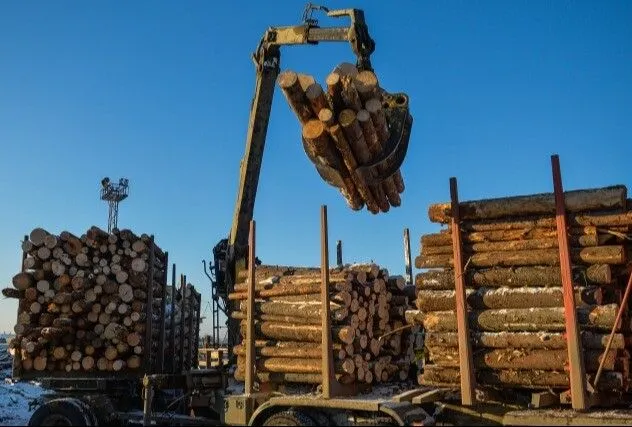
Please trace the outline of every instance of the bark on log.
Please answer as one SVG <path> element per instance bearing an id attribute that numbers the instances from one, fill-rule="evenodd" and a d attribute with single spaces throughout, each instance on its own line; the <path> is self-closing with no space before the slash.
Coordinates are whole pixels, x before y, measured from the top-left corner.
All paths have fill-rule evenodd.
<path id="1" fill-rule="evenodd" d="M 256 313 L 268 314 L 272 315 L 291 316 L 306 318 L 314 318 L 319 319 L 322 313 L 321 304 L 318 302 L 313 303 L 305 302 L 266 301 L 262 302 L 255 301 L 255 307 Z M 334 302 L 330 302 L 330 309 L 333 316 L 335 311 L 343 309 L 344 307 Z M 245 313 L 247 312 L 247 304 L 245 301 L 240 304 L 240 310 Z"/>
<path id="2" fill-rule="evenodd" d="M 365 102 L 375 97 L 379 97 L 379 83 L 377 77 L 374 72 L 367 70 L 359 72 L 355 79 L 355 86 L 360 97 L 363 102 Z"/>
<path id="3" fill-rule="evenodd" d="M 467 289 L 466 303 L 473 309 L 505 309 L 539 307 L 563 307 L 562 287 L 539 288 L 535 287 L 524 287 L 516 288 L 502 287 L 500 288 L 478 288 L 477 290 Z M 418 309 L 426 312 L 451 310 L 456 309 L 456 296 L 455 291 L 449 290 L 438 291 L 432 290 L 419 290 L 415 304 Z M 575 299 L 576 305 L 601 305 L 603 301 L 602 289 L 598 287 L 581 287 L 575 289 Z"/>
<path id="4" fill-rule="evenodd" d="M 256 341 L 255 344 L 257 356 L 281 358 L 299 358 L 297 359 L 308 358 L 319 359 L 322 355 L 321 345 L 317 343 L 287 342 L 261 341 Z M 246 353 L 245 346 L 241 344 L 234 347 L 234 353 L 238 356 L 245 357 Z M 334 344 L 333 349 L 338 350 L 341 348 L 339 344 Z"/>
<path id="5" fill-rule="evenodd" d="M 526 348 L 533 349 L 537 348 L 542 349 L 567 349 L 567 341 L 564 333 L 536 332 L 479 332 L 473 331 L 470 338 L 473 347 L 480 348 Z M 429 347 L 458 347 L 458 339 L 457 334 L 452 332 L 438 333 L 434 333 L 430 332 L 425 335 L 425 340 L 424 344 Z M 603 334 L 584 331 L 581 333 L 583 349 L 604 349 L 609 338 L 609 334 Z M 619 333 L 614 335 L 611 348 L 619 350 L 625 348 L 625 342 L 624 335 Z"/>
<path id="6" fill-rule="evenodd" d="M 355 158 L 361 166 L 369 163 L 371 158 L 370 152 L 368 148 L 367 143 L 364 138 L 360 125 L 357 119 L 356 112 L 351 109 L 344 109 L 339 115 L 338 119 L 348 142 L 352 149 Z M 376 202 L 382 212 L 388 212 L 390 206 L 387 198 L 382 189 L 379 185 L 372 185 L 370 188 Z"/>
<path id="7" fill-rule="evenodd" d="M 471 254 L 468 258 L 471 267 L 505 267 L 514 266 L 559 265 L 559 251 L 555 249 L 541 249 L 537 250 L 483 252 Z M 600 264 L 621 265 L 626 263 L 626 253 L 624 245 L 610 245 L 584 248 L 580 249 L 571 248 L 571 262 L 581 264 Z M 451 254 L 426 256 L 421 255 L 415 258 L 415 268 L 430 268 L 453 267 L 453 258 Z"/>
<path id="8" fill-rule="evenodd" d="M 24 273 L 19 273 L 12 277 L 12 283 L 15 288 L 19 290 L 25 290 L 35 285 L 35 279 L 32 274 L 27 272 L 22 272 Z"/>
<path id="9" fill-rule="evenodd" d="M 470 326 L 473 330 L 481 331 L 500 332 L 504 331 L 517 332 L 561 331 L 565 330 L 564 308 L 531 308 L 529 309 L 497 309 L 470 311 L 468 315 Z M 618 304 L 607 304 L 609 305 L 586 307 L 582 306 L 577 309 L 578 321 L 585 329 L 610 331 L 614 325 L 618 309 Z M 444 311 L 425 313 L 415 310 L 407 310 L 406 319 L 409 324 L 420 324 L 424 326 L 427 332 L 451 332 L 456 331 L 456 316 L 454 311 Z M 630 322 L 628 321 L 623 324 L 626 329 L 630 327 Z M 616 331 L 620 329 L 621 325 L 617 325 Z"/>
<path id="10" fill-rule="evenodd" d="M 322 384 L 322 378 L 320 374 L 307 374 L 285 373 L 256 372 L 257 381 L 264 383 L 268 383 L 285 384 L 290 383 L 313 384 Z M 349 384 L 353 382 L 355 378 L 353 375 L 347 374 L 336 374 L 337 381 L 344 384 Z M 245 381 L 245 371 L 241 370 L 235 370 L 235 379 L 238 381 Z"/>
<path id="11" fill-rule="evenodd" d="M 309 120 L 313 118 L 314 114 L 306 97 L 304 90 L 301 86 L 298 74 L 292 71 L 287 70 L 280 73 L 277 79 L 277 82 L 280 87 L 290 106 L 299 120 L 301 124 L 305 124 Z"/>
<path id="12" fill-rule="evenodd" d="M 355 155 L 352 150 L 342 128 L 339 124 L 337 124 L 332 126 L 328 129 L 332 139 L 337 148 L 340 152 L 345 165 L 349 171 L 359 193 L 364 200 L 369 211 L 375 214 L 379 212 L 379 207 L 376 202 L 370 189 L 366 182 L 356 171 L 358 164 Z"/>
<path id="13" fill-rule="evenodd" d="M 525 349 L 506 348 L 502 349 L 478 349 L 473 352 L 473 361 L 475 369 L 524 369 L 547 370 L 564 370 L 568 363 L 568 351 L 564 349 Z M 430 347 L 428 352 L 432 365 L 446 367 L 459 367 L 459 356 L 458 347 Z M 586 372 L 597 372 L 603 351 L 597 350 L 586 350 L 584 354 L 584 363 Z M 617 361 L 621 350 L 611 350 L 605 355 L 603 369 L 608 371 L 624 369 Z"/>
<path id="14" fill-rule="evenodd" d="M 476 221 L 462 221 L 461 228 L 464 232 L 477 231 L 487 231 L 542 228 L 556 228 L 556 221 L 555 217 L 550 215 L 544 216 L 535 216 L 524 216 L 508 219 L 499 219 Z M 568 225 L 571 231 L 575 228 L 580 227 L 597 227 L 601 228 L 620 227 L 628 229 L 632 226 L 632 209 L 628 207 L 625 212 L 616 212 L 608 211 L 592 212 L 570 213 L 567 215 L 568 219 Z"/>
<path id="15" fill-rule="evenodd" d="M 371 156 L 371 161 L 375 161 L 381 153 L 382 149 L 382 145 L 379 140 L 379 137 L 373 124 L 369 112 L 363 109 L 357 112 L 357 119 L 360 125 Z M 382 187 L 387 197 L 390 204 L 395 207 L 400 206 L 401 202 L 400 196 L 392 177 L 387 177 L 382 183 Z M 378 170 L 381 174 L 385 170 L 383 166 L 379 166 Z"/>
<path id="16" fill-rule="evenodd" d="M 342 75 L 341 80 L 342 91 L 341 93 L 343 101 L 347 108 L 349 108 L 357 112 L 362 109 L 363 105 L 359 94 L 355 86 L 353 77 Z"/>
<path id="17" fill-rule="evenodd" d="M 287 324 L 267 322 L 261 322 L 255 321 L 255 328 L 256 334 L 261 337 L 266 337 L 271 339 L 304 342 L 322 342 L 322 337 L 321 327 L 316 325 Z M 349 327 L 332 327 L 333 337 L 343 343 L 352 343 L 355 337 L 355 330 Z"/>
<path id="18" fill-rule="evenodd" d="M 519 240 L 472 243 L 467 243 L 463 245 L 464 252 L 471 253 L 491 252 L 514 251 L 552 249 L 558 249 L 558 242 L 557 238 L 541 238 L 539 239 Z M 583 247 L 596 247 L 600 243 L 597 235 L 593 236 L 570 236 L 569 241 L 569 245 L 577 250 Z M 442 246 L 422 246 L 421 255 L 430 255 L 451 254 L 453 250 L 451 244 Z"/>
<path id="19" fill-rule="evenodd" d="M 321 359 L 307 358 L 261 357 L 256 359 L 256 371 L 275 373 L 292 373 L 315 374 L 322 372 L 322 363 Z M 334 361 L 334 368 L 336 372 L 354 373 L 354 365 L 352 360 L 349 359 L 344 361 Z M 244 365 L 240 363 L 239 365 Z"/>
<path id="20" fill-rule="evenodd" d="M 517 287 L 529 286 L 534 287 L 561 287 L 561 273 L 559 267 L 551 266 L 535 266 L 531 267 L 503 268 L 501 267 L 484 270 L 471 270 L 467 272 L 466 283 L 474 287 L 500 287 L 504 286 Z M 595 264 L 587 268 L 579 266 L 573 267 L 572 272 L 573 280 L 576 285 L 587 286 L 591 284 L 600 285 L 608 285 L 612 283 L 612 273 L 611 266 L 604 264 Z M 418 274 L 414 280 L 418 289 L 433 290 L 449 290 L 454 289 L 454 270 L 433 270 Z"/>
<path id="21" fill-rule="evenodd" d="M 303 139 L 305 146 L 313 157 L 317 158 L 323 163 L 335 169 L 339 172 L 344 184 L 342 189 L 347 196 L 347 200 L 351 208 L 355 210 L 361 209 L 363 204 L 349 171 L 346 169 L 341 156 L 330 138 L 324 123 L 315 119 L 307 121 L 303 126 Z"/>
<path id="22" fill-rule="evenodd" d="M 330 108 L 329 103 L 325 96 L 325 94 L 321 85 L 317 83 L 313 83 L 306 89 L 305 93 L 306 97 L 309 102 L 311 107 L 314 114 L 318 117 L 321 110 Z"/>
<path id="23" fill-rule="evenodd" d="M 462 220 L 470 220 L 493 219 L 516 216 L 555 214 L 555 202 L 553 193 L 538 194 L 461 202 L 459 207 Z M 593 189 L 566 191 L 564 195 L 567 212 L 572 213 L 587 211 L 596 211 L 614 209 L 625 209 L 626 205 L 627 190 L 624 185 L 615 186 Z M 451 217 L 451 210 L 450 203 L 431 204 L 428 210 L 429 219 L 433 222 L 448 223 Z"/>
<path id="24" fill-rule="evenodd" d="M 508 387 L 521 387 L 537 389 L 548 388 L 568 388 L 570 384 L 568 373 L 557 371 L 527 370 L 476 370 L 476 378 L 478 383 L 484 385 L 492 385 Z M 434 386 L 454 386 L 460 384 L 460 376 L 459 369 L 451 368 L 445 368 L 429 365 L 425 365 L 424 373 L 419 376 L 419 385 Z M 622 390 L 624 386 L 623 376 L 620 372 L 604 371 L 597 388 L 604 391 Z M 594 378 L 590 374 L 587 378 L 592 385 Z"/>

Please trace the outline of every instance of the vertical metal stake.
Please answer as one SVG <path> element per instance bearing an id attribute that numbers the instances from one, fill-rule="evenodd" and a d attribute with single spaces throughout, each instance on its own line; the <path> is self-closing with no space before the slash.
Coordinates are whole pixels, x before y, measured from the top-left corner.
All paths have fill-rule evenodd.
<path id="1" fill-rule="evenodd" d="M 328 235 L 327 206 L 322 204 L 321 209 L 321 293 L 321 302 L 322 310 L 321 327 L 322 336 L 321 340 L 322 364 L 321 370 L 323 398 L 328 399 L 332 397 L 335 393 L 334 389 L 336 381 L 335 375 L 333 371 L 333 355 L 331 333 L 330 311 L 329 290 L 329 268 L 328 245 Z"/>
<path id="2" fill-rule="evenodd" d="M 336 248 L 337 262 L 337 266 L 338 268 L 342 268 L 343 266 L 342 247 L 342 242 L 341 240 L 337 240 Z"/>
<path id="3" fill-rule="evenodd" d="M 450 188 L 452 217 L 451 221 L 454 262 L 455 285 L 456 291 L 456 310 L 460 368 L 461 390 L 461 395 L 462 405 L 473 406 L 475 397 L 474 392 L 476 384 L 474 373 L 466 300 L 464 269 L 464 262 L 462 252 L 462 246 L 460 226 L 460 214 L 457 181 L 453 176 L 450 180 Z"/>
<path id="4" fill-rule="evenodd" d="M 586 380 L 580 333 L 578 325 L 571 269 L 570 252 L 567 231 L 567 225 L 565 207 L 565 201 L 562 183 L 559 159 L 558 155 L 552 155 L 551 159 L 556 210 L 556 220 L 560 260 L 561 278 L 563 290 L 563 297 L 568 350 L 572 407 L 576 410 L 586 410 L 588 406 L 586 387 Z"/>
<path id="5" fill-rule="evenodd" d="M 255 237 L 256 225 L 253 219 L 250 223 L 248 270 L 247 320 L 246 343 L 246 361 L 245 384 L 245 394 L 248 395 L 252 394 L 254 390 L 255 364 L 255 343 L 254 330 L 255 288 Z"/>
<path id="6" fill-rule="evenodd" d="M 412 267 L 411 256 L 410 242 L 409 233 L 409 229 L 405 227 L 404 232 L 404 252 L 405 262 L 406 280 L 408 285 L 412 285 L 413 283 Z"/>

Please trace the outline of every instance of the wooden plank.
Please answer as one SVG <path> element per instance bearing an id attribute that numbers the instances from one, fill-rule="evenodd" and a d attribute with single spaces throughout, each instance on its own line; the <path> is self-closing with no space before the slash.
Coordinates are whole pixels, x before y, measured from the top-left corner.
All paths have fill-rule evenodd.
<path id="1" fill-rule="evenodd" d="M 248 284 L 248 296 L 247 303 L 248 307 L 247 318 L 246 349 L 246 362 L 245 385 L 245 395 L 251 395 L 254 391 L 254 381 L 255 377 L 254 373 L 255 359 L 255 339 L 254 335 L 255 331 L 254 327 L 255 287 L 255 245 L 256 241 L 255 237 L 256 227 L 255 221 L 251 220 L 250 224 L 248 270 L 249 275 Z"/>
<path id="2" fill-rule="evenodd" d="M 580 333 L 577 320 L 577 314 L 575 306 L 575 297 L 573 287 L 569 244 L 567 230 L 566 212 L 559 159 L 558 155 L 553 155 L 551 159 L 556 210 L 556 220 L 562 284 L 568 346 L 569 374 L 573 410 L 586 410 L 588 406 L 586 387 L 586 380 Z"/>
<path id="3" fill-rule="evenodd" d="M 443 389 L 438 389 L 434 389 L 428 390 L 421 394 L 414 397 L 411 402 L 413 404 L 419 404 L 432 403 L 443 399 L 445 395 L 449 390 Z"/>
<path id="4" fill-rule="evenodd" d="M 456 305 L 457 327 L 459 350 L 459 358 L 461 386 L 461 400 L 463 405 L 472 406 L 475 398 L 474 391 L 476 386 L 473 369 L 473 365 L 469 328 L 467 317 L 464 266 L 460 226 L 459 202 L 458 197 L 458 190 L 456 178 L 452 177 L 450 180 L 450 186 L 452 213 L 452 234 L 454 261 L 454 267 L 456 294 Z"/>

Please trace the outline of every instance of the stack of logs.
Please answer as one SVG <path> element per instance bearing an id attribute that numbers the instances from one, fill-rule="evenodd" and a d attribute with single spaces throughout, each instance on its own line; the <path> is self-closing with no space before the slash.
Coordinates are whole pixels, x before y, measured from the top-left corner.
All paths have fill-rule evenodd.
<path id="1" fill-rule="evenodd" d="M 340 383 L 368 384 L 408 379 L 410 365 L 414 358 L 414 347 L 417 328 L 402 328 L 405 324 L 404 315 L 409 303 L 404 280 L 401 276 L 389 276 L 387 271 L 374 264 L 360 264 L 330 270 L 330 301 L 333 348 L 336 377 Z M 255 314 L 256 377 L 259 382 L 321 384 L 321 322 L 320 269 L 310 268 L 259 266 L 256 271 Z M 233 318 L 242 320 L 240 331 L 244 340 L 246 335 L 247 278 L 243 277 L 229 298 L 234 301 L 240 301 L 240 310 L 232 313 Z M 233 349 L 239 360 L 234 378 L 243 382 L 245 375 L 245 342 Z M 415 294 L 411 292 L 410 302 Z"/>
<path id="2" fill-rule="evenodd" d="M 17 337 L 11 342 L 15 371 L 19 375 L 44 371 L 48 374 L 78 371 L 132 371 L 156 366 L 159 352 L 161 315 L 166 309 L 162 299 L 167 277 L 167 255 L 146 235 L 137 236 L 129 230 L 116 230 L 110 234 L 96 227 L 92 227 L 79 238 L 66 230 L 55 236 L 41 228 L 35 228 L 21 245 L 24 253 L 22 271 L 13 277 L 13 287 L 2 289 L 3 296 L 19 299 L 17 323 L 14 328 Z M 179 313 L 171 307 L 175 321 L 179 324 Z"/>
<path id="3" fill-rule="evenodd" d="M 460 203 L 466 297 L 475 375 L 479 385 L 509 388 L 560 389 L 569 387 L 568 358 L 555 211 L 554 194 L 541 194 Z M 565 192 L 573 282 L 586 371 L 591 385 L 615 321 L 631 265 L 626 253 L 631 249 L 632 205 L 623 186 Z M 407 322 L 423 325 L 425 332 L 425 351 L 428 361 L 418 380 L 421 385 L 458 386 L 460 379 L 451 226 L 439 233 L 423 235 L 421 239 L 421 254 L 416 260 L 416 268 L 431 269 L 416 276 L 417 310 L 407 312 Z M 598 385 L 599 390 L 618 393 L 627 390 L 630 382 L 629 365 L 629 348 L 632 337 L 630 314 L 626 309 L 622 322 L 618 325 L 611 349 L 605 357 L 604 372 Z M 430 205 L 429 216 L 432 222 L 449 224 L 451 219 L 450 203 Z"/>
<path id="4" fill-rule="evenodd" d="M 401 202 L 400 195 L 404 190 L 404 181 L 399 170 L 376 185 L 368 185 L 366 181 L 356 170 L 359 166 L 366 165 L 377 159 L 390 135 L 389 129 L 383 106 L 383 93 L 376 76 L 372 71 L 359 71 L 354 64 L 341 63 L 326 78 L 326 90 L 310 76 L 290 71 L 283 71 L 278 78 L 278 83 L 292 109 L 302 125 L 302 139 L 305 150 L 313 158 L 338 171 L 344 183 L 340 190 L 349 206 L 355 210 L 361 210 L 365 204 L 368 210 L 375 214 L 389 211 L 390 206 L 397 207 Z"/>

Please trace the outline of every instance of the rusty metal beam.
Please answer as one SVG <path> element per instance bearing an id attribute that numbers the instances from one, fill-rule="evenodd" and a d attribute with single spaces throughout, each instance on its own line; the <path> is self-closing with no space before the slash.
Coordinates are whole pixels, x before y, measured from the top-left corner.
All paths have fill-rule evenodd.
<path id="1" fill-rule="evenodd" d="M 474 391 L 476 386 L 473 363 L 468 320 L 467 315 L 464 270 L 464 263 L 462 249 L 462 244 L 460 226 L 460 214 L 457 181 L 453 176 L 450 180 L 450 189 L 452 218 L 451 222 L 454 262 L 455 285 L 456 291 L 456 311 L 458 335 L 459 358 L 461 389 L 461 401 L 463 405 L 472 406 L 475 402 L 475 395 Z"/>
<path id="2" fill-rule="evenodd" d="M 322 327 L 322 343 L 321 347 L 322 355 L 322 392 L 325 399 L 333 397 L 334 386 L 336 380 L 333 368 L 333 357 L 331 333 L 329 294 L 329 266 L 327 208 L 324 204 L 321 208 L 321 228 L 320 232 L 321 242 L 321 293 L 322 315 L 321 321 Z"/>
<path id="3" fill-rule="evenodd" d="M 245 395 L 250 395 L 254 392 L 255 364 L 255 332 L 254 328 L 255 292 L 255 240 L 256 225 L 254 220 L 251 220 L 250 223 L 248 251 L 249 249 L 248 266 L 247 309 L 246 353 L 245 389 Z"/>
<path id="4" fill-rule="evenodd" d="M 568 238 L 564 196 L 559 159 L 558 155 L 552 155 L 551 159 L 556 210 L 556 221 L 560 259 L 561 279 L 562 283 L 566 333 L 568 349 L 570 386 L 571 390 L 572 406 L 574 410 L 586 410 L 589 406 L 586 391 L 587 387 L 581 341 L 576 311 L 571 269 L 570 252 Z"/>

